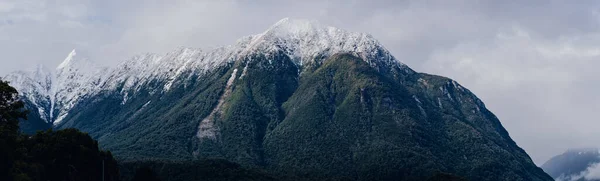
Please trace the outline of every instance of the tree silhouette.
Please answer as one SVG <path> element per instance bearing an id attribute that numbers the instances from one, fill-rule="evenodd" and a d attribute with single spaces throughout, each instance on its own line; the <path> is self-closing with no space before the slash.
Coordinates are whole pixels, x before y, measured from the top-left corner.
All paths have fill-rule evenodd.
<path id="1" fill-rule="evenodd" d="M 18 93 L 16 89 L 10 86 L 7 81 L 0 80 L 0 180 L 12 180 L 11 174 L 14 170 L 12 169 L 15 161 L 22 156 L 17 152 L 19 132 L 19 119 L 23 119 L 26 118 L 27 111 L 24 110 L 24 103 L 18 100 Z"/>
<path id="2" fill-rule="evenodd" d="M 138 169 L 137 169 L 133 179 L 131 180 L 134 181 L 160 181 L 160 180 L 156 174 L 151 168 L 147 167 L 142 167 Z"/>

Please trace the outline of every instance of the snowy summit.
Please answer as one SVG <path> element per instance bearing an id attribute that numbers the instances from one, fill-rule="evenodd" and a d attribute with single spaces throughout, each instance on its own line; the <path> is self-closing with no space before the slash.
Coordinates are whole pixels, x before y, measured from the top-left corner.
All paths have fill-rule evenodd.
<path id="1" fill-rule="evenodd" d="M 283 52 L 300 67 L 310 64 L 315 61 L 322 61 L 327 57 L 337 53 L 353 53 L 367 61 L 370 65 L 379 69 L 394 66 L 402 67 L 407 71 L 412 71 L 396 59 L 375 39 L 370 34 L 350 32 L 336 28 L 322 25 L 317 22 L 306 20 L 285 18 L 279 21 L 262 33 L 241 38 L 235 44 L 208 50 L 188 48 L 179 48 L 163 55 L 155 54 L 138 55 L 123 62 L 118 66 L 111 68 L 99 67 L 92 62 L 85 58 L 78 57 L 75 50 L 71 51 L 60 65 L 53 71 L 49 71 L 42 68 L 32 71 L 20 71 L 14 72 L 4 77 L 8 81 L 37 108 L 40 115 L 47 123 L 58 124 L 78 102 L 82 98 L 95 95 L 103 91 L 119 91 L 123 97 L 122 105 L 126 103 L 132 97 L 131 92 L 135 92 L 153 81 L 164 83 L 158 93 L 169 90 L 177 81 L 185 81 L 195 75 L 200 75 L 231 62 L 257 54 L 267 54 L 279 52 Z"/>

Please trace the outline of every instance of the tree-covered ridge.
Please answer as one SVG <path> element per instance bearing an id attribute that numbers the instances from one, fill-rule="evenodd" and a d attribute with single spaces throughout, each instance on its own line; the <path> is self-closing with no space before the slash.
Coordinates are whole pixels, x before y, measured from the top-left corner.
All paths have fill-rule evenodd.
<path id="1" fill-rule="evenodd" d="M 448 173 L 476 180 L 551 180 L 549 176 L 535 166 L 527 154 L 514 143 L 495 116 L 487 110 L 481 101 L 467 89 L 448 78 L 406 71 L 400 67 L 378 68 L 351 54 L 338 54 L 299 67 L 283 52 L 267 54 L 257 53 L 201 75 L 183 72 L 189 79 L 175 81 L 168 92 L 157 92 L 165 82 L 153 81 L 137 92 L 129 92 L 134 98 L 123 104 L 118 92 L 106 92 L 75 106 L 72 112 L 59 127 L 64 128 L 74 127 L 89 133 L 120 159 L 126 161 L 150 159 L 185 161 L 221 158 L 251 168 L 262 168 L 273 174 L 316 179 L 333 178 L 357 180 L 423 180 L 437 173 Z M 213 131 L 215 136 L 199 136 L 203 130 Z M 210 120 L 211 124 L 201 125 L 204 120 Z"/>
<path id="2" fill-rule="evenodd" d="M 437 172 L 453 173 L 475 180 L 551 180 L 542 170 L 536 167 L 526 153 L 513 142 L 499 122 L 471 92 L 449 79 L 441 77 L 422 74 L 406 74 L 398 69 L 392 69 L 390 74 L 382 74 L 357 57 L 347 54 L 342 54 L 332 57 L 316 70 L 305 74 L 300 78 L 299 85 L 292 96 L 282 105 L 286 112 L 285 118 L 265 140 L 266 157 L 270 159 L 272 169 L 289 172 L 321 174 L 325 177 L 342 175 L 361 180 L 378 179 L 420 180 Z"/>
<path id="3" fill-rule="evenodd" d="M 22 134 L 19 130 L 19 119 L 22 125 L 27 113 L 23 104 L 17 96 L 17 91 L 4 81 L 0 81 L 0 138 L 0 180 L 31 181 L 88 181 L 101 180 L 105 181 L 131 180 L 135 181 L 186 180 L 277 180 L 263 171 L 245 169 L 237 164 L 222 160 L 209 160 L 178 162 L 168 161 L 145 161 L 125 162 L 118 165 L 110 151 L 101 151 L 98 146 L 98 142 L 92 139 L 87 133 L 83 133 L 73 128 L 69 128 L 56 131 L 52 130 L 40 131 L 32 135 Z"/>

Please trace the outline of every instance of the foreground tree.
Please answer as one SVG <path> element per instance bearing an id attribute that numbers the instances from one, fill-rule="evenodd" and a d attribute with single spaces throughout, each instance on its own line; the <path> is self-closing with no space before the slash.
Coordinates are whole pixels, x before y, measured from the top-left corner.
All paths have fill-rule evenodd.
<path id="1" fill-rule="evenodd" d="M 38 133 L 24 141 L 25 151 L 27 155 L 23 161 L 28 164 L 26 168 L 20 168 L 28 175 L 35 178 L 35 180 L 85 180 L 92 181 L 96 180 L 100 181 L 104 175 L 104 180 L 110 181 L 119 179 L 117 162 L 113 158 L 111 153 L 99 150 L 97 141 L 93 140 L 88 134 L 80 132 L 75 129 L 63 129 L 65 130 L 53 131 L 51 130 Z"/>
<path id="2" fill-rule="evenodd" d="M 138 169 L 137 169 L 132 181 L 160 181 L 160 180 L 156 174 L 151 168 L 147 167 L 142 167 Z"/>
<path id="3" fill-rule="evenodd" d="M 17 150 L 19 143 L 19 119 L 25 119 L 27 113 L 24 109 L 24 103 L 18 100 L 18 93 L 16 89 L 10 86 L 7 81 L 0 80 L 0 180 L 12 180 L 13 165 L 16 163 L 14 162 L 22 157 Z"/>
<path id="4" fill-rule="evenodd" d="M 74 129 L 68 129 L 56 131 L 49 130 L 44 132 L 39 132 L 32 136 L 26 136 L 21 134 L 19 130 L 19 121 L 26 118 L 27 111 L 24 108 L 24 103 L 18 99 L 18 92 L 5 81 L 0 80 L 0 180 L 33 180 L 56 181 L 68 181 L 85 180 L 89 181 L 102 180 L 110 181 L 119 180 L 119 175 L 117 163 L 111 153 L 99 150 L 98 143 L 87 134 Z"/>

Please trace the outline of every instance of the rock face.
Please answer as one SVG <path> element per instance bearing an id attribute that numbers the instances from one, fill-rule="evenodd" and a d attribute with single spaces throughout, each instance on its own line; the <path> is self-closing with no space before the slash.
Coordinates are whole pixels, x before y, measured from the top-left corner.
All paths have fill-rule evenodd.
<path id="1" fill-rule="evenodd" d="M 76 128 L 89 133 L 118 158 L 124 160 L 148 159 L 187 160 L 206 158 L 222 158 L 247 166 L 264 168 L 272 172 L 314 178 L 345 178 L 363 180 L 422 180 L 439 173 L 448 173 L 474 180 L 552 180 L 552 178 L 535 166 L 527 154 L 515 144 L 497 119 L 476 96 L 456 82 L 447 78 L 415 72 L 394 58 L 379 42 L 369 35 L 349 32 L 303 20 L 283 19 L 263 33 L 242 38 L 234 45 L 207 51 L 197 49 L 181 48 L 165 55 L 149 54 L 135 57 L 112 69 L 97 69 L 82 71 L 62 65 L 54 73 L 44 74 L 42 82 L 31 73 L 16 73 L 6 77 L 13 82 L 32 106 L 42 111 L 34 112 L 46 123 L 58 128 Z M 64 75 L 86 79 L 58 79 Z"/>
<path id="2" fill-rule="evenodd" d="M 544 171 L 557 180 L 568 181 L 589 181 L 600 180 L 600 160 L 600 151 L 596 148 L 587 148 L 583 149 L 571 149 L 560 155 L 555 156 L 542 165 L 541 167 Z"/>

